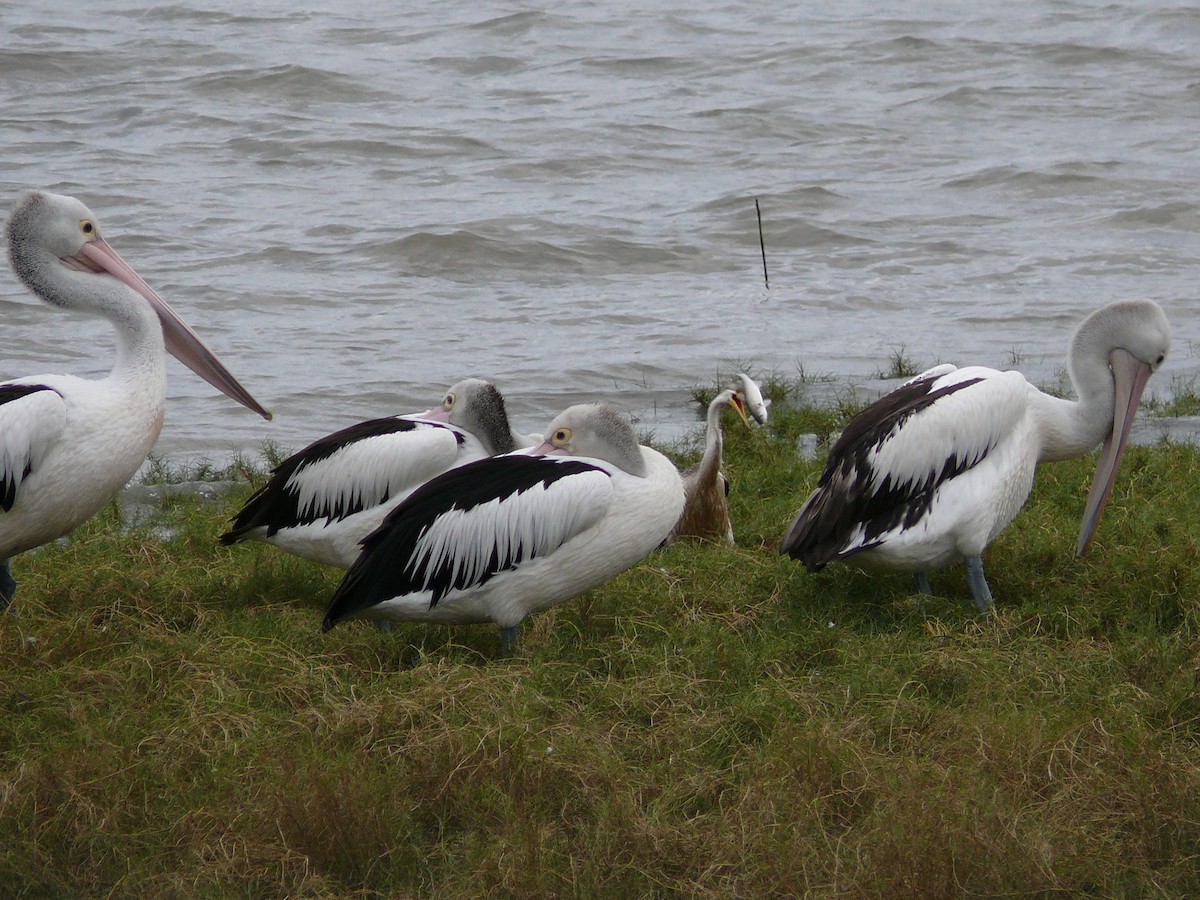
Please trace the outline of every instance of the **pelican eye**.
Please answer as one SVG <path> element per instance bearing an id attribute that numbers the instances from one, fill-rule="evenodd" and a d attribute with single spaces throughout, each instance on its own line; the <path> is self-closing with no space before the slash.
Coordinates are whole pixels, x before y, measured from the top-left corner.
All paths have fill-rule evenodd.
<path id="1" fill-rule="evenodd" d="M 95 224 L 91 220 L 85 219 L 80 221 L 80 231 L 89 238 L 95 235 L 97 230 Z"/>
<path id="2" fill-rule="evenodd" d="M 452 409 L 456 402 L 456 394 L 452 392 L 446 395 L 442 405 L 444 410 L 448 411 Z"/>
<path id="3" fill-rule="evenodd" d="M 1165 354 L 1160 353 L 1157 358 L 1155 362 L 1155 366 L 1156 368 L 1160 366 L 1164 363 L 1165 359 Z"/>
<path id="4" fill-rule="evenodd" d="M 560 428 L 553 433 L 552 442 L 555 446 L 563 446 L 571 440 L 572 434 L 572 430 L 569 428 Z"/>

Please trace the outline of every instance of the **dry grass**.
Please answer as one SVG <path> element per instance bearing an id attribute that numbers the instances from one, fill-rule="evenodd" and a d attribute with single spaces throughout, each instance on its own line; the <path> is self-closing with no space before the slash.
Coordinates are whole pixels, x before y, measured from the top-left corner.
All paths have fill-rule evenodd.
<path id="1" fill-rule="evenodd" d="M 1184 896 L 1200 891 L 1200 609 L 1196 529 L 1200 459 L 1192 448 L 1134 448 L 1089 558 L 1070 558 L 1089 473 L 1086 462 L 1044 468 L 1029 506 L 987 554 L 997 615 L 974 615 L 961 572 L 935 574 L 936 598 L 915 598 L 905 577 L 874 577 L 836 566 L 814 577 L 774 554 L 780 532 L 819 467 L 789 460 L 797 433 L 837 427 L 827 411 L 792 409 L 777 400 L 768 432 L 729 431 L 737 548 L 681 544 L 659 552 L 604 588 L 529 622 L 515 657 L 500 660 L 495 629 L 401 626 L 389 636 L 357 624 L 318 634 L 319 615 L 339 576 L 258 546 L 217 547 L 215 535 L 244 493 L 219 505 L 172 499 L 160 513 L 175 535 L 122 531 L 115 507 L 88 524 L 69 543 L 18 558 L 16 614 L 0 621 L 0 894 L 35 897 L 114 896 L 933 896 L 1048 894 Z"/>

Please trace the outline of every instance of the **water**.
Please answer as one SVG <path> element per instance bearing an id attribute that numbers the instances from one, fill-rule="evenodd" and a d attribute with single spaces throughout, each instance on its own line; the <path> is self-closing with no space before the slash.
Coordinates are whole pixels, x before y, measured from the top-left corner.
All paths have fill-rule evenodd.
<path id="1" fill-rule="evenodd" d="M 174 363 L 161 453 L 221 455 L 271 439 L 288 449 L 362 418 L 432 406 L 446 385 L 469 374 L 497 381 L 521 430 L 540 430 L 559 409 L 584 399 L 612 399 L 660 437 L 676 436 L 697 422 L 688 389 L 734 371 L 821 374 L 869 389 L 897 351 L 924 366 L 943 361 L 1019 367 L 1036 381 L 1057 383 L 1072 325 L 1109 299 L 1150 296 L 1165 307 L 1177 335 L 1171 360 L 1151 385 L 1160 397 L 1195 381 L 1200 224 L 1200 8 L 1172 2 L 889 3 L 793 4 L 664 2 L 657 4 L 560 2 L 543 6 L 452 1 L 427 5 L 179 2 L 162 6 L 113 2 L 72 6 L 37 1 L 0 7 L 0 204 L 9 207 L 21 189 L 36 186 L 79 196 L 97 212 L 112 243 L 194 326 L 276 419 L 264 424 Z M 36 304 L 8 271 L 0 277 L 0 378 L 55 371 L 99 376 L 112 364 L 107 325 Z M 771 287 L 763 287 L 754 199 L 761 202 Z"/>

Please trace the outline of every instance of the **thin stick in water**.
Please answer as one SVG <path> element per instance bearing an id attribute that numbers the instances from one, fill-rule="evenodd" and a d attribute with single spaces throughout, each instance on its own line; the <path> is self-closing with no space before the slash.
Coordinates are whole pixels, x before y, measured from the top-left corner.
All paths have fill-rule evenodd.
<path id="1" fill-rule="evenodd" d="M 761 211 L 758 198 L 755 198 L 755 204 L 758 222 L 758 226 L 760 241 L 760 246 L 762 257 L 764 280 L 765 286 L 769 291 L 769 279 L 765 251 L 765 242 L 763 236 L 762 220 Z"/>

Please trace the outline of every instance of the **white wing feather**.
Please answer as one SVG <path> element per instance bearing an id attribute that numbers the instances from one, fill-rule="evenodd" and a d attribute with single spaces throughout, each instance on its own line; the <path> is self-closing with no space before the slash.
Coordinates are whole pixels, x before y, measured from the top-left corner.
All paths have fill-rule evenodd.
<path id="1" fill-rule="evenodd" d="M 60 437 L 66 423 L 66 405 L 62 397 L 54 390 L 41 390 L 0 405 L 0 487 L 10 481 L 19 487 L 27 469 L 35 470 L 48 451 Z"/>
<path id="2" fill-rule="evenodd" d="M 431 426 L 365 438 L 346 446 L 325 458 L 304 466 L 288 480 L 298 494 L 298 507 L 302 516 L 313 516 L 323 510 L 359 506 L 369 508 L 432 478 L 460 460 L 458 443 L 453 431 L 445 427 Z M 468 437 L 468 445 L 476 442 Z M 473 457 L 463 456 L 461 462 Z"/>
<path id="3" fill-rule="evenodd" d="M 982 457 L 1012 430 L 1029 408 L 1028 396 L 1032 388 L 1023 376 L 1016 372 L 1001 372 L 983 367 L 967 367 L 948 372 L 935 382 L 934 390 L 972 379 L 980 379 L 977 383 L 937 399 L 933 404 L 912 415 L 883 439 L 871 456 L 872 487 L 878 488 L 889 476 L 893 485 L 925 480 L 950 459 L 973 463 Z"/>
<path id="4" fill-rule="evenodd" d="M 596 524 L 606 513 L 613 496 L 612 478 L 601 471 L 589 471 L 576 474 L 478 505 L 467 510 L 453 509 L 439 516 L 420 537 L 406 567 L 409 572 L 423 572 L 427 589 L 435 572 L 451 567 L 453 583 L 464 586 L 476 584 L 496 559 L 503 568 L 505 562 L 545 556 L 570 539 Z"/>

